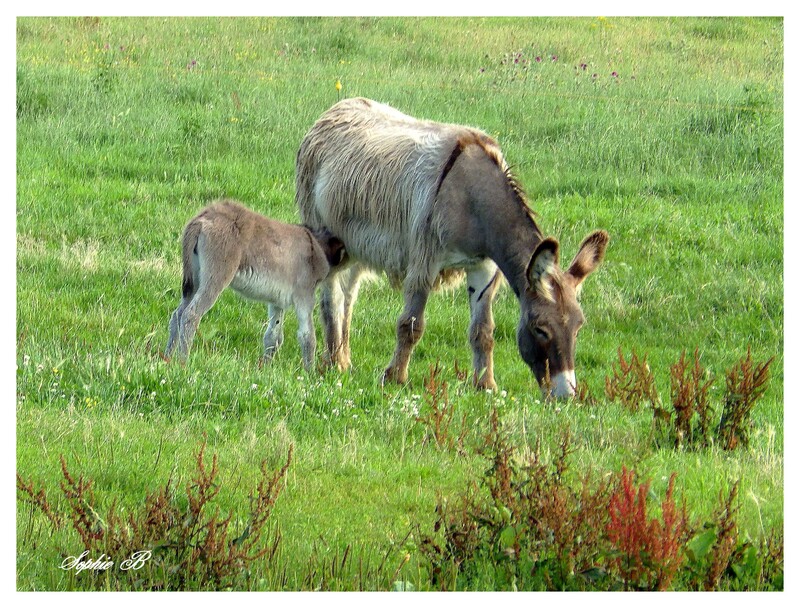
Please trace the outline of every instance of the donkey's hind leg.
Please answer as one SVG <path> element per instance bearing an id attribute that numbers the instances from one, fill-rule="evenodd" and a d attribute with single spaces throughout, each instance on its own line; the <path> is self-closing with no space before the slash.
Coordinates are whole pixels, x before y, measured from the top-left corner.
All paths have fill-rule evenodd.
<path id="1" fill-rule="evenodd" d="M 264 363 L 269 363 L 277 352 L 284 341 L 284 335 L 283 331 L 285 310 L 271 303 L 268 306 L 268 325 L 264 335 L 263 344 L 264 342 Z"/>
<path id="2" fill-rule="evenodd" d="M 493 376 L 493 350 L 494 342 L 493 333 L 495 327 L 492 312 L 492 303 L 498 286 L 500 282 L 500 273 L 495 263 L 488 259 L 479 265 L 467 269 L 467 280 L 470 309 L 469 339 L 473 354 L 473 383 L 477 389 L 497 389 Z"/>

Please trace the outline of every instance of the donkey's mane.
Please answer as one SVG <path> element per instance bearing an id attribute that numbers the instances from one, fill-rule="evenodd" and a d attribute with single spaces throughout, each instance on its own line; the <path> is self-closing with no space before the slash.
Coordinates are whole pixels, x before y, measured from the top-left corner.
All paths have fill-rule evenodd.
<path id="1" fill-rule="evenodd" d="M 515 199 L 530 218 L 538 230 L 539 228 L 536 222 L 537 213 L 532 208 L 530 205 L 528 196 L 523 187 L 513 172 L 511 166 L 506 166 L 504 169 L 505 178 L 514 195 Z"/>

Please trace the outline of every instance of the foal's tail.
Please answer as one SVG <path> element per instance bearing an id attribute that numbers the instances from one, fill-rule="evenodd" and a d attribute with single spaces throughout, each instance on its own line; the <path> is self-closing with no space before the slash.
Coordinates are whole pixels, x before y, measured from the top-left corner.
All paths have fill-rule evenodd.
<path id="1" fill-rule="evenodd" d="M 194 274 L 192 262 L 192 256 L 197 254 L 197 244 L 202 225 L 196 221 L 191 221 L 186 227 L 183 234 L 182 249 L 183 276 L 182 291 L 183 297 L 187 299 L 192 297 L 196 290 L 196 286 L 194 283 Z"/>

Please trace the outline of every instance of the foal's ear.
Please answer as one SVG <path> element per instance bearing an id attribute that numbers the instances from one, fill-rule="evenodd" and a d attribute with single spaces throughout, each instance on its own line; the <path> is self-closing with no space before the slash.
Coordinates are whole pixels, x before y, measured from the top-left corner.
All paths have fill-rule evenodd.
<path id="1" fill-rule="evenodd" d="M 603 230 L 599 230 L 589 235 L 583 242 L 580 247 L 566 274 L 572 279 L 573 285 L 577 288 L 589 274 L 595 270 L 603 260 L 609 240 L 609 236 L 607 232 Z"/>
<path id="2" fill-rule="evenodd" d="M 558 243 L 553 237 L 548 237 L 541 241 L 533 253 L 526 272 L 529 287 L 538 292 L 542 293 L 545 286 L 543 280 L 552 270 L 558 264 Z"/>

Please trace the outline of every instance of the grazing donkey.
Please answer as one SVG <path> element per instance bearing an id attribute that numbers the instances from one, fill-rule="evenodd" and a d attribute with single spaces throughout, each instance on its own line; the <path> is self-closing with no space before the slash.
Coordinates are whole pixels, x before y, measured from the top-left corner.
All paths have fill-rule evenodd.
<path id="1" fill-rule="evenodd" d="M 368 268 L 383 270 L 395 285 L 403 284 L 405 306 L 397 324 L 397 346 L 383 379 L 405 383 L 410 354 L 424 332 L 424 309 L 431 289 L 453 278 L 455 270 L 466 270 L 471 319 L 468 334 L 473 352 L 474 382 L 478 388 L 495 388 L 492 357 L 494 324 L 491 307 L 502 271 L 520 302 L 520 319 L 517 336 L 520 355 L 531 368 L 543 390 L 549 387 L 555 397 L 566 397 L 575 394 L 574 358 L 577 332 L 585 320 L 576 298 L 580 283 L 602 263 L 609 235 L 601 230 L 588 235 L 566 272 L 558 268 L 558 242 L 551 237 L 545 238 L 535 222 L 520 186 L 513 178 L 496 142 L 481 131 L 466 127 L 419 120 L 377 102 L 358 98 L 340 101 L 321 116 L 302 141 L 296 161 L 296 197 L 302 219 L 311 227 L 327 227 L 346 243 L 351 263 L 335 270 L 323 284 L 321 306 L 327 351 L 324 363 L 344 369 L 350 365 L 349 333 L 352 310 L 361 276 Z"/>
<path id="2" fill-rule="evenodd" d="M 171 318 L 165 356 L 169 356 L 177 344 L 180 359 L 185 361 L 201 318 L 213 305 L 223 290 L 229 286 L 245 298 L 268 303 L 268 324 L 264 337 L 264 361 L 270 361 L 283 342 L 283 324 L 285 309 L 294 305 L 299 323 L 298 334 L 304 366 L 309 371 L 313 369 L 316 344 L 313 319 L 316 286 L 327 277 L 331 268 L 341 263 L 345 255 L 342 242 L 324 229 L 311 230 L 304 226 L 285 224 L 265 217 L 246 208 L 234 201 L 222 200 L 207 207 L 189 221 L 183 232 L 183 299 Z"/>

